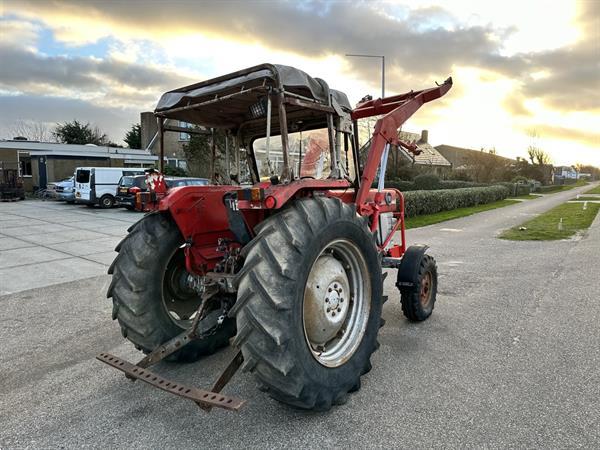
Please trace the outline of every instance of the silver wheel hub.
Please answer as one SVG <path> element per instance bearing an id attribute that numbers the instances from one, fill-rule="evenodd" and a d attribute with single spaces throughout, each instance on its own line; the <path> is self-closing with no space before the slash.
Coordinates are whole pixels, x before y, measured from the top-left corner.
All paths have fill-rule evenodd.
<path id="1" fill-rule="evenodd" d="M 305 338 L 315 359 L 321 364 L 327 367 L 337 367 L 344 364 L 359 347 L 365 332 L 370 312 L 371 288 L 367 265 L 360 249 L 353 243 L 344 239 L 339 239 L 326 246 L 314 262 L 309 274 L 304 292 L 303 319 Z"/>
<path id="2" fill-rule="evenodd" d="M 348 311 L 348 302 L 343 298 L 344 293 L 349 291 L 348 279 L 341 262 L 329 255 L 323 255 L 318 258 L 309 277 L 305 294 L 305 327 L 310 340 L 313 344 L 324 345 L 340 331 Z"/>

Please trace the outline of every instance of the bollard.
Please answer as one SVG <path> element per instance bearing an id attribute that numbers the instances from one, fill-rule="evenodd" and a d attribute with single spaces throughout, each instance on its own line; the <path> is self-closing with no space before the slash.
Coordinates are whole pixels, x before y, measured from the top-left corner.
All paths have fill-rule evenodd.
<path id="1" fill-rule="evenodd" d="M 558 223 L 558 230 L 561 231 L 563 230 L 563 218 L 561 217 Z"/>

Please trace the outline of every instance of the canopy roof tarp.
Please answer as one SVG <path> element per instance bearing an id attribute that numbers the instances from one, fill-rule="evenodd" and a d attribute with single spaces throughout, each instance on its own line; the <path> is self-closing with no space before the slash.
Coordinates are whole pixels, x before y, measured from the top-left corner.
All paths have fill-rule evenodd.
<path id="1" fill-rule="evenodd" d="M 269 89 L 281 89 L 286 92 L 322 106 L 332 106 L 338 111 L 349 113 L 352 109 L 346 95 L 342 92 L 330 89 L 325 81 L 311 76 L 300 70 L 289 66 L 268 64 L 264 64 L 170 91 L 162 95 L 155 110 L 159 116 L 208 127 L 231 129 L 238 129 L 243 123 L 245 128 L 253 128 L 252 122 L 257 122 L 250 113 L 250 107 L 265 98 Z M 321 111 L 312 110 L 293 105 L 286 105 L 288 121 L 294 129 L 294 123 L 302 123 L 304 127 L 315 128 L 324 124 L 325 114 Z M 272 134 L 278 134 L 278 110 L 273 102 Z M 256 129 L 263 129 L 264 117 Z M 331 93 L 331 105 L 328 100 Z"/>

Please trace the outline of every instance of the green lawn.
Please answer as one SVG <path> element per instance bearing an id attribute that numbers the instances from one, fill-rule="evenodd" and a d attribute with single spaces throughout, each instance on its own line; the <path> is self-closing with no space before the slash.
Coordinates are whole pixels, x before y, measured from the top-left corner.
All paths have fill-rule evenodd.
<path id="1" fill-rule="evenodd" d="M 509 199 L 534 199 L 539 198 L 542 196 L 538 194 L 525 194 L 527 195 L 523 195 L 517 196 L 509 197 Z"/>
<path id="2" fill-rule="evenodd" d="M 587 194 L 600 194 L 600 186 L 596 186 L 596 187 L 584 193 Z"/>
<path id="3" fill-rule="evenodd" d="M 542 194 L 548 194 L 570 190 L 578 186 L 574 185 L 555 185 L 557 186 L 552 186 L 547 188 L 542 191 L 539 192 Z"/>
<path id="4" fill-rule="evenodd" d="M 438 213 L 427 215 L 417 216 L 410 218 L 406 218 L 406 229 L 416 228 L 441 222 L 467 216 L 472 215 L 477 213 L 507 206 L 513 204 L 520 202 L 517 200 L 506 199 L 495 202 L 480 205 L 472 207 L 461 208 L 449 211 L 443 211 Z"/>
<path id="5" fill-rule="evenodd" d="M 546 212 L 518 226 L 504 231 L 499 237 L 503 239 L 514 240 L 556 240 L 569 238 L 577 232 L 586 229 L 590 226 L 600 209 L 600 204 L 587 203 L 587 209 L 583 209 L 583 203 L 565 203 Z M 519 230 L 520 226 L 526 228 L 525 230 Z M 562 217 L 562 226 L 558 225 Z"/>
<path id="6" fill-rule="evenodd" d="M 587 196 L 583 195 L 578 198 L 574 197 L 576 198 L 571 199 L 571 201 L 600 201 L 600 197 Z"/>

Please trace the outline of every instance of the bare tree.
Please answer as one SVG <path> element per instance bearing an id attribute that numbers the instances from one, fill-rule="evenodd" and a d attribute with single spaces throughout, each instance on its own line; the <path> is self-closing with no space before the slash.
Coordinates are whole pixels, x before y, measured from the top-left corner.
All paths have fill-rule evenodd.
<path id="1" fill-rule="evenodd" d="M 24 137 L 31 141 L 50 142 L 54 142 L 53 135 L 45 123 L 28 120 L 19 119 L 7 128 L 12 138 L 17 137 Z"/>
<path id="2" fill-rule="evenodd" d="M 533 165 L 545 166 L 552 163 L 550 155 L 539 147 L 538 143 L 539 135 L 535 129 L 528 132 L 531 139 L 530 144 L 527 149 L 527 153 L 530 160 Z"/>

